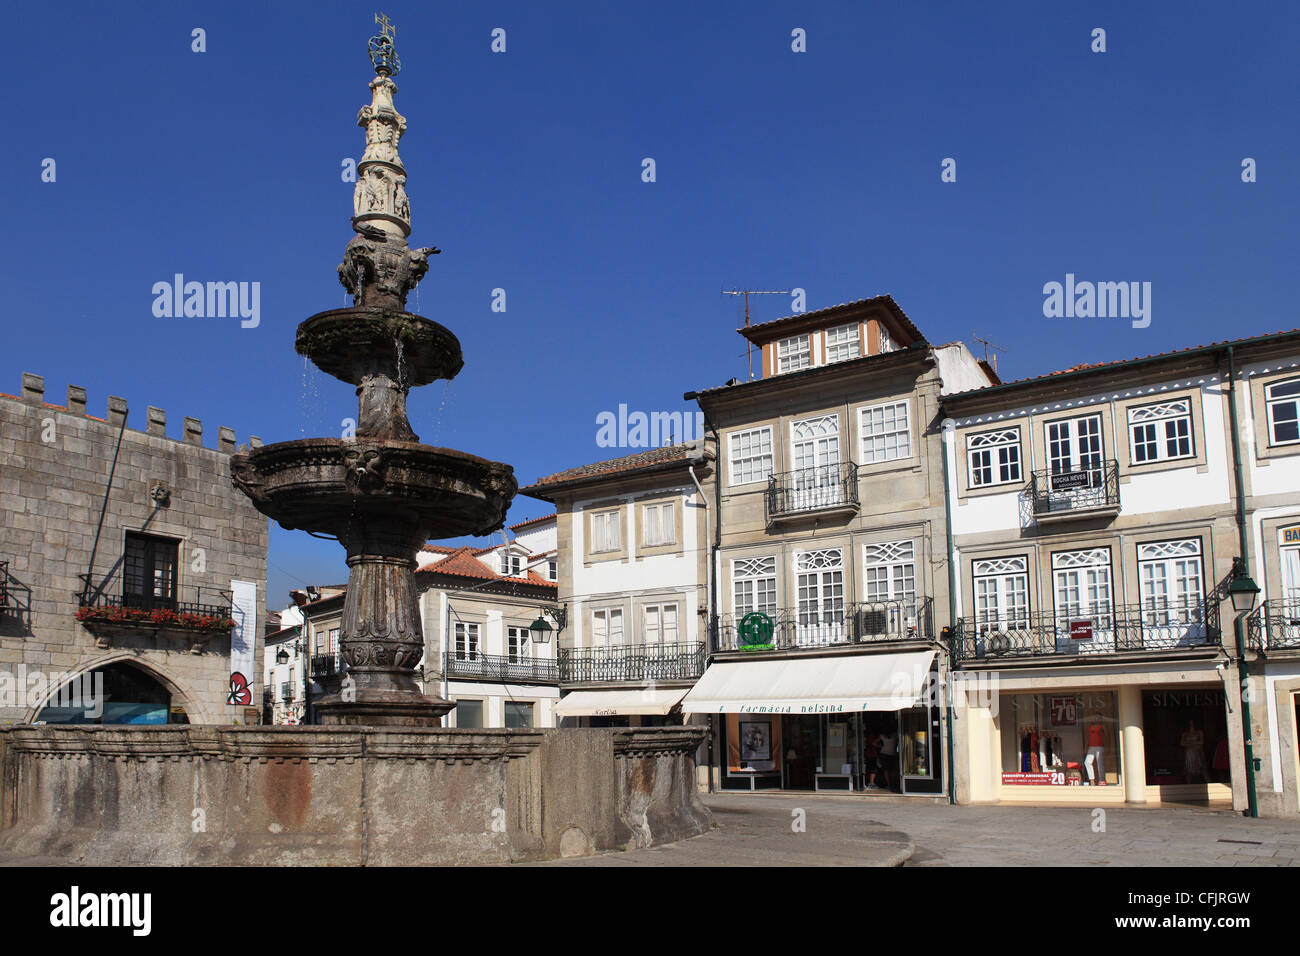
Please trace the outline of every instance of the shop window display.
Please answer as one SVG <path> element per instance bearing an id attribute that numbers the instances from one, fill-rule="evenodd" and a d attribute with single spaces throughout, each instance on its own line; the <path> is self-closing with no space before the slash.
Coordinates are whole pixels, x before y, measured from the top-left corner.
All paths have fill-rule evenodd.
<path id="1" fill-rule="evenodd" d="M 1003 785 L 1082 786 L 1114 786 L 1120 783 L 1119 738 L 1116 695 L 1112 693 L 1060 692 L 1047 694 L 1002 695 L 1001 701 Z"/>
<path id="2" fill-rule="evenodd" d="M 1222 688 L 1188 689 L 1173 690 L 1154 689 L 1142 691 L 1144 749 L 1147 785 L 1173 785 L 1218 783 L 1231 784 L 1226 703 Z"/>

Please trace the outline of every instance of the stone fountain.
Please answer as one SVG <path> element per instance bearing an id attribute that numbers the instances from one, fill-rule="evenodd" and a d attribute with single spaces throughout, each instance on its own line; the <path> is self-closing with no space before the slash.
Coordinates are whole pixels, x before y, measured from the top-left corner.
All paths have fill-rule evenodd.
<path id="1" fill-rule="evenodd" d="M 296 349 L 329 374 L 356 387 L 359 409 L 354 439 L 317 438 L 271 444 L 232 456 L 231 481 L 283 527 L 336 537 L 345 548 L 350 571 L 340 639 L 351 686 L 316 705 L 326 726 L 0 726 L 0 862 L 54 861 L 101 864 L 234 864 L 433 865 L 537 860 L 666 842 L 705 832 L 712 818 L 697 796 L 695 755 L 707 732 L 701 727 L 602 729 L 444 729 L 437 725 L 454 704 L 422 694 L 412 674 L 423 653 L 414 553 L 429 539 L 488 532 L 500 527 L 517 487 L 511 467 L 461 452 L 421 445 L 407 418 L 409 388 L 456 376 L 463 364 L 458 339 L 438 323 L 405 311 L 406 299 L 438 249 L 409 247 L 410 210 L 398 145 L 406 124 L 393 102 L 397 61 L 386 19 L 383 36 L 371 39 L 372 100 L 357 117 L 367 136 L 354 199 L 354 231 L 338 271 L 354 305 L 309 317 L 297 330 Z"/>
<path id="2" fill-rule="evenodd" d="M 359 405 L 354 439 L 321 438 L 282 442 L 238 454 L 232 460 L 232 480 L 260 510 L 284 527 L 333 536 L 346 548 L 350 571 L 341 627 L 341 649 L 353 686 L 316 704 L 324 724 L 436 726 L 454 704 L 421 694 L 413 676 L 424 650 L 414 575 L 416 551 L 430 539 L 489 533 L 501 527 L 517 486 L 512 467 L 457 451 L 421 445 L 409 422 L 406 407 L 409 389 L 456 376 L 463 364 L 458 338 L 440 324 L 405 310 L 408 295 L 427 271 L 436 248 L 410 248 L 411 216 L 406 171 L 397 150 L 407 122 L 394 106 L 396 57 L 390 40 L 370 47 L 376 75 L 370 84 L 373 102 L 360 108 L 357 124 L 365 129 L 366 149 L 357 168 L 352 237 L 337 272 L 353 300 L 353 307 L 318 313 L 297 327 L 296 350 L 329 375 L 355 386 Z"/>

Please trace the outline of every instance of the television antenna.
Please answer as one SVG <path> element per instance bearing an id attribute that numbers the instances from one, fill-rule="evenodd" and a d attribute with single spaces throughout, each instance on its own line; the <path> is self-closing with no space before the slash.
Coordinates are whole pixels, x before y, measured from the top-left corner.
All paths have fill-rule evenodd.
<path id="1" fill-rule="evenodd" d="M 984 363 L 990 363 L 989 350 L 992 349 L 994 353 L 991 362 L 992 367 L 995 374 L 997 373 L 997 353 L 1001 352 L 1005 353 L 1007 349 L 996 345 L 972 332 L 972 339 L 984 346 Z"/>
<path id="2" fill-rule="evenodd" d="M 730 290 L 721 289 L 721 295 L 744 296 L 745 320 L 745 327 L 749 328 L 750 322 L 749 295 L 789 295 L 791 290 L 768 290 L 738 289 L 734 288 Z M 747 340 L 746 354 L 749 380 L 753 381 L 752 366 L 752 344 Z"/>

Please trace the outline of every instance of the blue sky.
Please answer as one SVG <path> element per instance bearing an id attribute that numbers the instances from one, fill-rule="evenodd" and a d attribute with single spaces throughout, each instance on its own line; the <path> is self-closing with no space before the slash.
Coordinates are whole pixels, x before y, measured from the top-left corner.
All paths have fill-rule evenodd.
<path id="1" fill-rule="evenodd" d="M 411 422 L 423 440 L 512 463 L 522 485 L 550 472 L 619 453 L 596 447 L 596 416 L 607 409 L 686 410 L 681 393 L 745 375 L 737 305 L 721 288 L 806 289 L 809 310 L 888 291 L 934 343 L 980 335 L 1008 349 L 998 361 L 1004 378 L 1297 326 L 1295 299 L 1300 15 L 1292 3 L 713 3 L 385 3 L 403 62 L 397 104 L 410 123 L 402 145 L 413 217 L 412 243 L 443 249 L 408 306 L 454 330 L 467 360 L 460 377 L 412 393 Z M 294 328 L 309 315 L 345 304 L 335 270 L 349 237 L 352 185 L 340 179 L 341 160 L 363 150 L 355 111 L 368 100 L 372 3 L 52 3 L 7 9 L 0 63 L 10 95 L 8 146 L 0 155 L 9 235 L 0 270 L 8 306 L 0 362 L 0 391 L 17 392 L 21 371 L 44 374 L 50 399 L 61 402 L 68 382 L 87 387 L 91 412 L 102 416 L 109 393 L 127 397 L 138 428 L 149 404 L 167 408 L 172 436 L 186 414 L 203 419 L 209 446 L 220 423 L 268 442 L 335 433 L 356 408 L 352 388 L 304 366 L 293 350 Z M 1152 283 L 1152 325 L 1136 330 L 1124 319 L 1045 319 L 1042 286 L 1069 273 L 1082 279 Z M 193 280 L 261 282 L 261 321 L 154 317 L 152 286 L 178 272 Z M 346 578 L 339 546 L 272 528 L 269 604 L 283 606 L 290 586 Z M 788 299 L 757 299 L 756 320 L 790 314 Z M 518 498 L 510 522 L 543 513 L 543 503 Z M 1257 161 L 1258 182 L 1241 182 L 1242 158 Z M 940 182 L 940 162 L 956 159 L 957 182 Z M 491 53 L 491 30 L 506 30 L 506 53 Z M 506 289 L 507 312 L 491 312 L 492 289 Z M 1093 28 L 1106 29 L 1106 53 L 1091 52 Z M 791 52 L 793 29 L 806 30 L 807 53 Z M 193 28 L 206 30 L 206 53 L 191 52 Z M 641 182 L 643 158 L 655 159 L 657 182 Z M 44 158 L 56 160 L 56 182 L 40 181 Z"/>

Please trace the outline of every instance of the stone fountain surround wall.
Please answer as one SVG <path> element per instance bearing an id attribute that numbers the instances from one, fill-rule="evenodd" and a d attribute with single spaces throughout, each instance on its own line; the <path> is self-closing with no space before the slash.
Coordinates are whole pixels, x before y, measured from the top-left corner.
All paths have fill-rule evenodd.
<path id="1" fill-rule="evenodd" d="M 712 819 L 697 794 L 693 759 L 706 731 L 697 727 L 614 729 L 480 730 L 361 727 L 237 727 L 184 725 L 152 727 L 90 726 L 0 726 L 0 858 L 48 858 L 93 865 L 461 865 L 553 859 L 670 842 L 706 832 Z M 202 830 L 196 824 L 195 808 L 205 811 Z"/>

